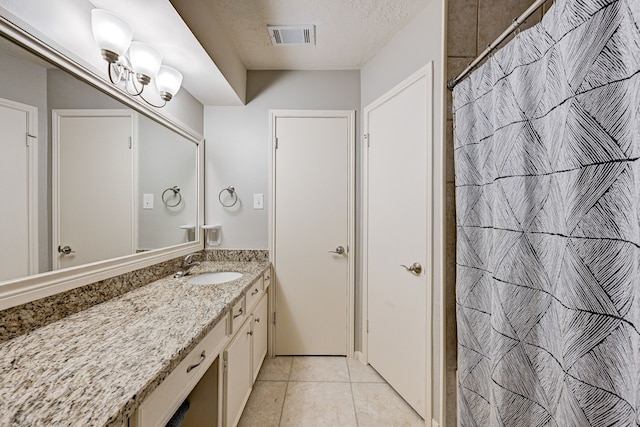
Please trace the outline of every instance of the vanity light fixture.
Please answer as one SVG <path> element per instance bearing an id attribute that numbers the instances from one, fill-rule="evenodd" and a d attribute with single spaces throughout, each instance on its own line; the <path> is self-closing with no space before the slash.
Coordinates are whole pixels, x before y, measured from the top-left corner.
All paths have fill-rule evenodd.
<path id="1" fill-rule="evenodd" d="M 138 96 L 151 106 L 158 108 L 164 107 L 180 89 L 183 77 L 181 73 L 173 68 L 165 65 L 161 65 L 162 55 L 158 50 L 147 44 L 133 41 L 133 27 L 117 15 L 103 9 L 92 9 L 91 14 L 92 31 L 96 42 L 101 51 L 103 59 L 108 62 L 108 73 L 111 83 L 116 85 L 122 82 L 126 92 L 133 96 Z M 153 79 L 163 104 L 156 105 L 148 101 L 142 94 L 146 85 Z"/>

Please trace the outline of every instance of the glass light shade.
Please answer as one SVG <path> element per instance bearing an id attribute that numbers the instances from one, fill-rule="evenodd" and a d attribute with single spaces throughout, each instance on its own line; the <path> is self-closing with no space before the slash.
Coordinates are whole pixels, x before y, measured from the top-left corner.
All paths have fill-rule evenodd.
<path id="1" fill-rule="evenodd" d="M 110 12 L 99 9 L 93 9 L 91 12 L 92 31 L 96 42 L 100 49 L 112 52 L 118 55 L 124 54 L 129 46 L 133 36 L 134 28 L 118 16 Z"/>
<path id="2" fill-rule="evenodd" d="M 161 65 L 162 56 L 159 51 L 149 45 L 138 42 L 132 42 L 129 47 L 129 57 L 134 73 L 152 78 L 156 76 Z"/>
<path id="3" fill-rule="evenodd" d="M 164 65 L 163 64 L 160 68 L 155 80 L 156 87 L 161 96 L 164 99 L 167 93 L 170 100 L 180 89 L 183 78 L 182 74 L 174 68 Z"/>

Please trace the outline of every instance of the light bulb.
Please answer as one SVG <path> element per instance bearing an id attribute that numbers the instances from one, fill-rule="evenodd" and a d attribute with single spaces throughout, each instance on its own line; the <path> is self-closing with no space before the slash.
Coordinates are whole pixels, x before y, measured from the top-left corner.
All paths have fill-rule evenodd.
<path id="1" fill-rule="evenodd" d="M 156 87 L 162 99 L 168 102 L 179 91 L 183 78 L 181 73 L 173 68 L 162 64 L 155 78 Z"/>
<path id="2" fill-rule="evenodd" d="M 149 45 L 138 42 L 132 42 L 129 47 L 129 57 L 133 71 L 137 74 L 138 81 L 145 85 L 149 83 L 151 78 L 155 77 L 157 74 L 161 65 L 162 56 L 159 51 Z"/>
<path id="3" fill-rule="evenodd" d="M 96 42 L 102 53 L 104 59 L 111 63 L 116 62 L 119 56 L 125 53 L 131 42 L 133 35 L 133 27 L 117 15 L 107 11 L 99 9 L 93 9 L 91 12 L 92 31 Z"/>

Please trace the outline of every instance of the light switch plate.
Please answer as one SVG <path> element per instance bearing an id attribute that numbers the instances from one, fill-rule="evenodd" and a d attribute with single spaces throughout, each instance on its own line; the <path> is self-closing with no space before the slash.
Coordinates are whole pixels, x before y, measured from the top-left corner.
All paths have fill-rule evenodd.
<path id="1" fill-rule="evenodd" d="M 153 209 L 154 207 L 154 195 L 152 194 L 143 194 L 143 209 Z"/>
<path id="2" fill-rule="evenodd" d="M 263 194 L 254 194 L 253 197 L 253 209 L 259 210 L 264 209 L 264 199 Z"/>

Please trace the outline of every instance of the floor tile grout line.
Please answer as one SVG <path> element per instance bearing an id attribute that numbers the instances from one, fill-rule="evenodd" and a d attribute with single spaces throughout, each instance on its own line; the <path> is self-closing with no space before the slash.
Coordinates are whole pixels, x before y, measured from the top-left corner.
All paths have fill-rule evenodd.
<path id="1" fill-rule="evenodd" d="M 280 415 L 278 423 L 278 426 L 280 427 L 282 423 L 282 419 L 284 408 L 285 403 L 287 396 L 289 385 L 290 380 L 293 366 L 293 358 L 292 356 L 291 361 L 291 362 L 289 366 L 289 370 L 286 383 L 284 396 L 283 399 L 280 411 Z"/>
<path id="2" fill-rule="evenodd" d="M 287 378 L 284 380 L 280 380 L 280 382 L 285 382 L 285 388 L 283 397 L 282 402 L 280 406 L 280 412 L 277 425 L 278 427 L 281 425 L 282 421 L 282 416 L 284 409 L 284 405 L 286 400 L 287 392 L 288 392 L 289 378 L 291 374 L 291 369 L 292 361 L 290 362 Z M 278 381 L 276 380 L 271 380 L 274 381 Z"/>
<path id="3" fill-rule="evenodd" d="M 351 374 L 351 370 L 349 365 L 348 360 L 346 362 L 348 375 L 349 377 L 349 383 L 351 394 L 353 407 L 355 418 L 356 423 L 356 427 L 359 427 L 358 413 L 357 412 L 355 398 L 353 390 L 353 383 Z"/>

